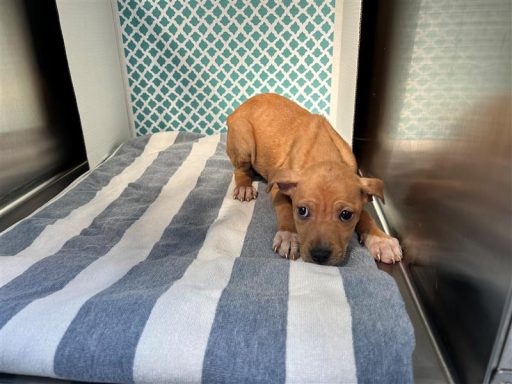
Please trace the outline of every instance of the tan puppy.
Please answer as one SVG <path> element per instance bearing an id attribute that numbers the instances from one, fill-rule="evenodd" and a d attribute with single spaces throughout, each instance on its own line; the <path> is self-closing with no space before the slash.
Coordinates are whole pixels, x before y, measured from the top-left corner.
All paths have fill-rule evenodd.
<path id="1" fill-rule="evenodd" d="M 256 189 L 252 185 L 253 170 L 267 179 L 277 217 L 278 229 L 271 247 L 282 256 L 294 260 L 301 256 L 306 261 L 329 265 L 338 265 L 343 261 L 347 245 L 355 229 L 375 259 L 388 263 L 400 261 L 402 253 L 398 241 L 381 231 L 363 207 L 375 195 L 383 200 L 383 183 L 380 179 L 362 178 L 356 174 L 357 164 L 350 147 L 335 131 L 324 117 L 312 114 L 286 98 L 275 94 L 262 94 L 249 99 L 228 117 L 227 153 L 234 167 L 235 187 L 234 198 L 243 201 L 249 201 L 257 197 Z"/>

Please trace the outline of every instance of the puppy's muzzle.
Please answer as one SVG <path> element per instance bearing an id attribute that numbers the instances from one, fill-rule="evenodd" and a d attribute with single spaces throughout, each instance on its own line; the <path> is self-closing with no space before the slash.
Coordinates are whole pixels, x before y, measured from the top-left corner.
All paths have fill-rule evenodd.
<path id="1" fill-rule="evenodd" d="M 320 247 L 314 247 L 310 249 L 310 253 L 312 260 L 316 263 L 321 264 L 325 264 L 329 259 L 332 253 L 331 249 L 330 248 Z"/>

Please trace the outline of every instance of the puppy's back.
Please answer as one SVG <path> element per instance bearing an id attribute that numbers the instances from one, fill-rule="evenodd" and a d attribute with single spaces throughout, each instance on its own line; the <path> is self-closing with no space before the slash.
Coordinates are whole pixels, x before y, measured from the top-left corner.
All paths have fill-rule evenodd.
<path id="1" fill-rule="evenodd" d="M 242 118 L 250 121 L 254 128 L 260 131 L 260 127 L 263 129 L 267 128 L 284 127 L 289 127 L 296 124 L 297 120 L 311 115 L 308 111 L 297 104 L 279 95 L 271 93 L 267 93 L 254 96 L 246 101 L 241 105 L 228 117 L 228 121 L 235 119 Z"/>

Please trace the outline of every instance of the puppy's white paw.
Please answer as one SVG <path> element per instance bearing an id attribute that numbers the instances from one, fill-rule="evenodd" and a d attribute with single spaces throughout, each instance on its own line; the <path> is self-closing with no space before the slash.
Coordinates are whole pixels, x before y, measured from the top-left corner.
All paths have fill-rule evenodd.
<path id="1" fill-rule="evenodd" d="M 285 231 L 278 231 L 275 236 L 273 242 L 272 249 L 277 253 L 283 257 L 288 259 L 295 260 L 300 257 L 299 250 L 299 241 L 298 234 L 293 232 Z"/>
<path id="2" fill-rule="evenodd" d="M 389 264 L 401 261 L 403 256 L 401 247 L 397 239 L 392 237 L 383 237 L 369 234 L 365 236 L 364 243 L 374 258 L 379 261 Z"/>
<path id="3" fill-rule="evenodd" d="M 236 186 L 234 189 L 233 195 L 234 199 L 241 201 L 250 201 L 256 198 L 258 194 L 257 190 L 255 187 L 251 186 Z"/>

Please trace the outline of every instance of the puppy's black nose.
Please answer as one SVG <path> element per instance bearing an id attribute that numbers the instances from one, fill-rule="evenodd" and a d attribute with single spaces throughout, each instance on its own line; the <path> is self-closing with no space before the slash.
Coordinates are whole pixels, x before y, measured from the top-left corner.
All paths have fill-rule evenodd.
<path id="1" fill-rule="evenodd" d="M 313 261 L 319 264 L 323 264 L 328 260 L 331 255 L 331 249 L 327 248 L 312 248 L 310 251 L 311 256 Z"/>

